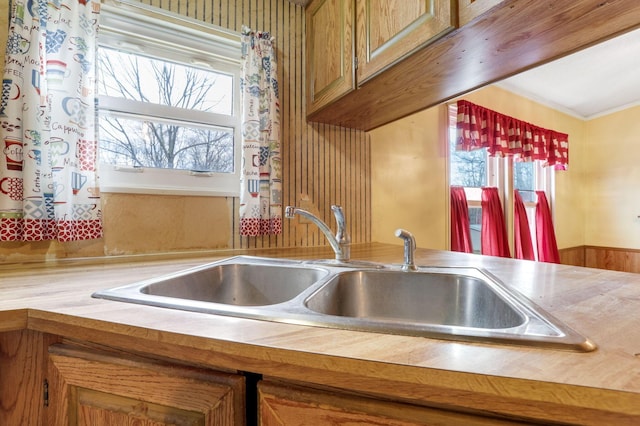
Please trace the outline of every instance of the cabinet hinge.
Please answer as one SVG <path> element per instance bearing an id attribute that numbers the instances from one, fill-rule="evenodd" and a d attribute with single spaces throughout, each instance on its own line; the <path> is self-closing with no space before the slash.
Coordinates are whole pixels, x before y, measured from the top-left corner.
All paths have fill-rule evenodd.
<path id="1" fill-rule="evenodd" d="M 48 407 L 49 405 L 49 386 L 48 381 L 49 380 L 45 379 L 43 385 L 43 403 L 44 407 Z"/>
<path id="2" fill-rule="evenodd" d="M 357 71 L 358 67 L 358 57 L 356 57 L 358 56 L 354 57 L 354 69 L 356 69 Z"/>

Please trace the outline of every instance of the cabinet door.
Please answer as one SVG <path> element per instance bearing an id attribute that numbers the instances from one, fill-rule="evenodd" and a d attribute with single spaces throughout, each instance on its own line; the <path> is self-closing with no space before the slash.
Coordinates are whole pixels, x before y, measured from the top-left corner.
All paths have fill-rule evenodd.
<path id="1" fill-rule="evenodd" d="M 307 114 L 318 110 L 353 90 L 355 86 L 353 61 L 354 57 L 353 26 L 354 13 L 353 0 L 314 0 L 306 9 L 306 70 L 307 92 Z"/>
<path id="2" fill-rule="evenodd" d="M 303 386 L 265 381 L 261 381 L 258 385 L 259 426 L 277 426 L 336 425 L 351 424 L 355 425 L 406 426 L 430 425 L 435 426 L 455 425 L 462 426 L 485 426 L 516 425 L 521 423 L 452 412 L 407 404 L 379 400 L 371 398 L 307 388 Z"/>
<path id="3" fill-rule="evenodd" d="M 110 426 L 135 424 L 139 426 L 186 425 L 236 425 L 245 423 L 244 402 L 244 380 L 242 376 L 158 362 L 125 355 L 59 344 L 49 347 L 49 404 L 46 424 L 60 426 L 65 425 Z"/>
<path id="4" fill-rule="evenodd" d="M 357 0 L 357 14 L 356 18 L 357 32 L 357 55 L 358 59 L 357 80 L 359 85 L 417 49 L 445 34 L 454 28 L 456 20 L 455 13 L 452 13 L 452 0 Z"/>

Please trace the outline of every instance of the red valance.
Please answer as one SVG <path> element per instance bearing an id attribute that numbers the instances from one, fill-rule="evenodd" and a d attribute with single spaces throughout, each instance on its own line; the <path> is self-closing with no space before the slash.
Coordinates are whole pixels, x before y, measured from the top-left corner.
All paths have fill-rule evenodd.
<path id="1" fill-rule="evenodd" d="M 457 105 L 457 131 L 456 150 L 468 151 L 487 147 L 490 155 L 495 156 L 519 156 L 523 161 L 540 160 L 545 161 L 545 165 L 551 165 L 560 170 L 566 170 L 568 163 L 568 134 L 542 128 L 472 103 L 465 100 L 458 100 Z"/>

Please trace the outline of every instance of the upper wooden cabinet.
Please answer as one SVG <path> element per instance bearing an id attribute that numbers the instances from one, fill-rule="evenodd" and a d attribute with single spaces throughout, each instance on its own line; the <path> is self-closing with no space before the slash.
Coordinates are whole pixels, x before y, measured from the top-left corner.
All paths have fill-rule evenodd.
<path id="1" fill-rule="evenodd" d="M 353 24 L 354 20 L 354 5 L 353 0 L 315 0 L 306 8 L 306 69 L 307 91 L 307 111 L 315 111 L 327 105 L 355 88 Z"/>
<path id="2" fill-rule="evenodd" d="M 454 28 L 456 19 L 455 15 L 452 11 L 452 2 L 448 0 L 356 0 L 357 7 L 356 22 L 357 83 L 361 84 L 381 71 L 395 63 L 412 52 Z"/>
<path id="3" fill-rule="evenodd" d="M 313 0 L 306 9 L 306 51 L 307 113 L 319 110 L 353 90 L 358 86 L 419 48 L 454 28 L 456 17 L 452 10 L 452 0 Z"/>

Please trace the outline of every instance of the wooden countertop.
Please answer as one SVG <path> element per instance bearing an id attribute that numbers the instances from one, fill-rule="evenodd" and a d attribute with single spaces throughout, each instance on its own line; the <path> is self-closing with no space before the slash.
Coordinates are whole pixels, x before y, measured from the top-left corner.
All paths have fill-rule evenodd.
<path id="1" fill-rule="evenodd" d="M 493 344 L 469 343 L 301 326 L 187 312 L 90 298 L 92 292 L 149 278 L 237 254 L 294 258 L 331 258 L 331 253 L 325 249 L 273 249 L 205 255 L 191 254 L 176 258 L 164 256 L 122 260 L 104 259 L 0 266 L 0 331 L 30 329 L 76 339 L 224 369 L 251 371 L 271 377 L 337 387 L 427 405 L 520 417 L 589 424 L 640 424 L 640 275 L 601 270 L 420 249 L 416 253 L 416 264 L 437 266 L 470 266 L 484 268 L 568 325 L 595 342 L 599 349 L 589 353 Z M 353 246 L 351 257 L 398 264 L 402 259 L 402 247 L 382 244 Z"/>

